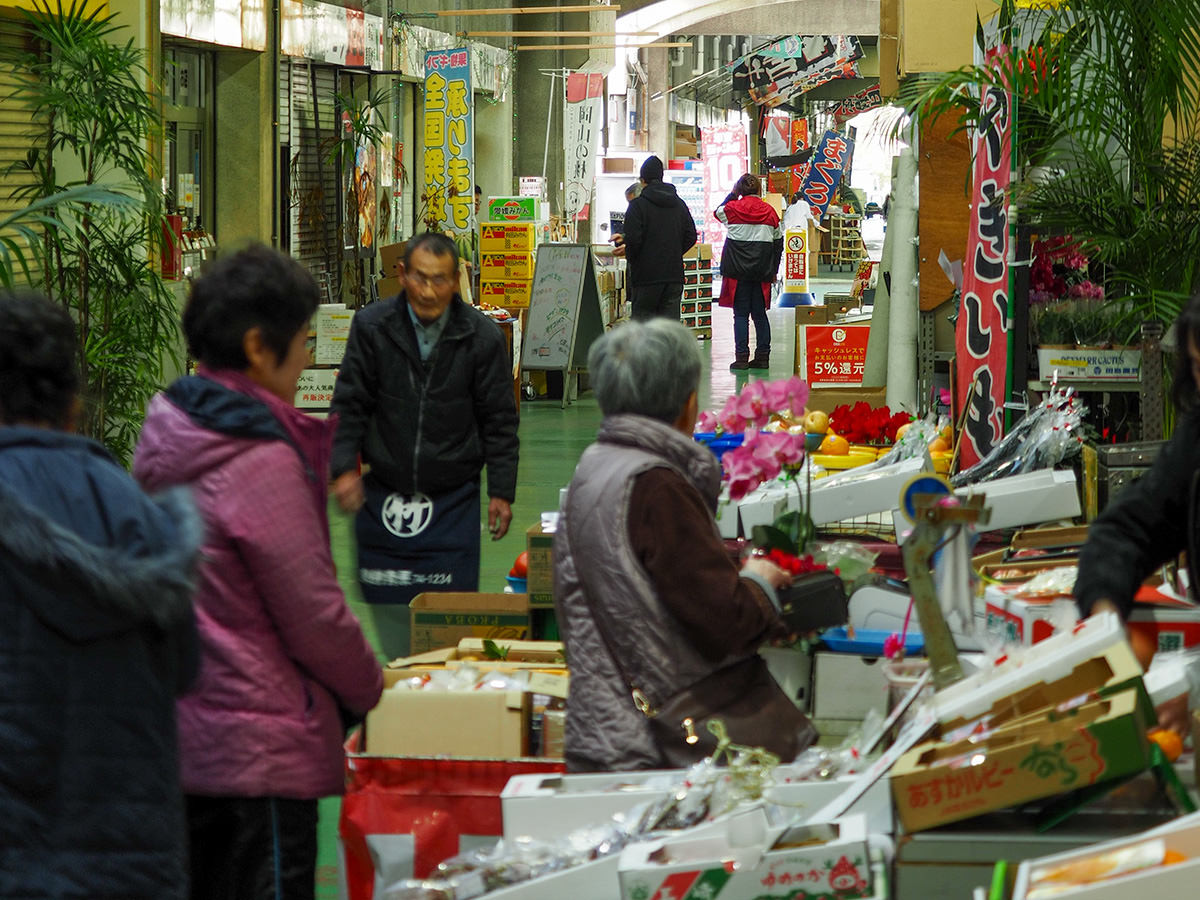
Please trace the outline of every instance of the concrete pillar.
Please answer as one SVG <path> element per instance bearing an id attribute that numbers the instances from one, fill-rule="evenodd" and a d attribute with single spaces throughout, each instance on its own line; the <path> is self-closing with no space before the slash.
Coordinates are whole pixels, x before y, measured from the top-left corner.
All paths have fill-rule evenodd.
<path id="1" fill-rule="evenodd" d="M 888 230 L 895 242 L 892 257 L 892 276 L 889 318 L 886 404 L 893 410 L 903 409 L 915 413 L 917 409 L 917 337 L 919 320 L 916 249 L 915 243 L 917 231 L 916 159 L 912 147 L 907 147 L 900 154 L 894 186 L 895 200 L 890 211 Z"/>
<path id="2" fill-rule="evenodd" d="M 219 174 L 216 190 L 216 212 L 215 233 L 223 247 L 247 240 L 270 242 L 274 188 L 272 179 L 274 99 L 271 94 L 271 56 L 266 53 L 236 50 L 223 50 L 216 53 L 215 86 L 218 100 L 215 126 L 216 170 Z"/>
<path id="3" fill-rule="evenodd" d="M 673 155 L 674 143 L 674 133 L 669 121 L 667 91 L 669 87 L 668 81 L 669 65 L 668 48 L 650 48 L 643 51 L 648 80 L 644 126 L 648 134 L 647 151 L 656 155 L 665 162 Z M 661 94 L 658 100 L 652 99 L 656 94 Z"/>

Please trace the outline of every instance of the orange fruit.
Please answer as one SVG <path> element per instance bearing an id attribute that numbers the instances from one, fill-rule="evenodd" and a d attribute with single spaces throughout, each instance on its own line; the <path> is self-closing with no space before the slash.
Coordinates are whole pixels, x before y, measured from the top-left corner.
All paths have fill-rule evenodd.
<path id="1" fill-rule="evenodd" d="M 1183 750 L 1183 740 L 1176 732 L 1168 729 L 1156 728 L 1147 733 L 1148 739 L 1157 744 L 1169 762 L 1173 762 L 1178 759 Z"/>
<path id="2" fill-rule="evenodd" d="M 946 452 L 951 450 L 951 446 L 943 437 L 939 436 L 929 443 L 929 448 L 930 452 Z"/>
<path id="3" fill-rule="evenodd" d="M 819 447 L 818 452 L 831 455 L 847 455 L 849 452 L 849 444 L 846 439 L 830 431 L 822 441 Z"/>
<path id="4" fill-rule="evenodd" d="M 952 427 L 949 425 L 945 425 L 939 432 L 939 436 L 943 438 L 948 444 L 953 445 L 954 433 Z"/>
<path id="5" fill-rule="evenodd" d="M 1187 861 L 1188 857 L 1178 850 L 1168 849 L 1164 852 L 1163 865 L 1172 865 Z"/>
<path id="6" fill-rule="evenodd" d="M 895 437 L 898 442 L 905 434 L 906 434 L 910 427 L 912 423 L 907 423 L 902 425 L 897 428 Z"/>

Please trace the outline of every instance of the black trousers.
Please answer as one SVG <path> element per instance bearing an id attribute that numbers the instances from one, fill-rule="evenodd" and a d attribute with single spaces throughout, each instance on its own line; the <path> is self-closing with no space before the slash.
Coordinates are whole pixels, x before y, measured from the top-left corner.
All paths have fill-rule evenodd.
<path id="1" fill-rule="evenodd" d="M 273 798 L 208 797 L 188 795 L 186 799 L 190 846 L 191 894 L 192 900 L 313 900 L 315 892 L 315 873 L 317 849 L 317 801 Z"/>
<path id="2" fill-rule="evenodd" d="M 629 293 L 631 305 L 631 317 L 635 320 L 645 320 L 656 317 L 663 317 L 678 321 L 681 315 L 680 306 L 683 288 L 683 283 L 655 283 L 643 285 L 632 286 Z"/>

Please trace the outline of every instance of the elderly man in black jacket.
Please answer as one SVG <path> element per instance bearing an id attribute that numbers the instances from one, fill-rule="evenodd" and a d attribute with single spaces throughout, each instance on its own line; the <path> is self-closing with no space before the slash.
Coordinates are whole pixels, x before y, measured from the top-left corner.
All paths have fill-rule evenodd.
<path id="1" fill-rule="evenodd" d="M 494 541 L 507 533 L 516 486 L 518 458 L 517 417 L 510 364 L 504 338 L 495 324 L 462 301 L 457 292 L 458 256 L 454 242 L 442 235 L 426 232 L 409 242 L 403 266 L 404 292 L 361 310 L 354 318 L 331 407 L 340 418 L 331 458 L 335 495 L 345 511 L 356 511 L 359 581 L 371 609 L 384 651 L 391 657 L 407 655 L 410 646 L 408 602 L 424 591 L 475 591 L 479 587 L 480 473 L 487 465 L 488 524 Z M 361 478 L 358 470 L 359 456 L 371 469 Z"/>
<path id="2" fill-rule="evenodd" d="M 657 156 L 650 156 L 640 169 L 641 193 L 630 202 L 625 215 L 623 238 L 624 254 L 627 260 L 632 314 L 633 319 L 646 319 L 657 316 L 679 320 L 684 281 L 683 254 L 697 243 L 697 232 L 692 214 L 673 186 L 663 181 L 663 164 Z"/>

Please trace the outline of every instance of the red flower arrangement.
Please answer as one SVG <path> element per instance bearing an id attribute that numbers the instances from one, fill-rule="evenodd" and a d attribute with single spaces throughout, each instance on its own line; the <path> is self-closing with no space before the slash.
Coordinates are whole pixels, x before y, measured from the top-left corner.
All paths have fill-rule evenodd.
<path id="1" fill-rule="evenodd" d="M 794 576 L 828 570 L 828 565 L 816 562 L 811 554 L 799 555 L 790 553 L 775 547 L 756 551 L 756 555 L 760 555 L 777 565 Z"/>
<path id="2" fill-rule="evenodd" d="M 891 444 L 895 442 L 897 429 L 913 420 L 912 416 L 905 412 L 892 413 L 886 405 L 875 409 L 863 400 L 851 406 L 845 404 L 835 407 L 830 416 L 830 429 L 851 443 Z"/>

